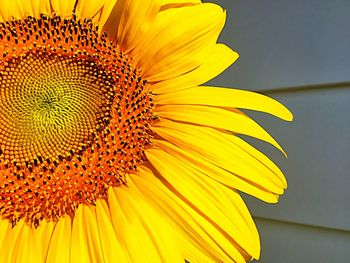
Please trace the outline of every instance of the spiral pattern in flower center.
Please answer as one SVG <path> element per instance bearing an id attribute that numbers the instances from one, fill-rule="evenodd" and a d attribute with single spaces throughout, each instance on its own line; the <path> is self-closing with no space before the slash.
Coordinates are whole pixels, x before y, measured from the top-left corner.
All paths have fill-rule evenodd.
<path id="1" fill-rule="evenodd" d="M 58 220 L 63 214 L 72 216 L 79 204 L 91 205 L 99 198 L 106 198 L 108 188 L 125 183 L 125 174 L 135 170 L 137 165 L 144 161 L 144 150 L 151 142 L 152 138 L 149 125 L 154 119 L 152 97 L 147 88 L 147 84 L 129 58 L 112 42 L 104 34 L 100 35 L 97 27 L 92 24 L 91 20 L 77 20 L 74 16 L 67 18 L 43 15 L 39 18 L 27 17 L 21 20 L 13 20 L 0 24 L 1 53 L 0 70 L 0 215 L 14 223 L 23 218 L 29 224 L 38 226 L 41 220 Z"/>

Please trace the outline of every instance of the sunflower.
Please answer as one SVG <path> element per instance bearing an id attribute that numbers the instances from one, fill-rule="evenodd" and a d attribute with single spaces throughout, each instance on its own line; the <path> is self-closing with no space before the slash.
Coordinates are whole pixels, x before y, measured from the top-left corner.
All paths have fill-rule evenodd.
<path id="1" fill-rule="evenodd" d="M 0 2 L 0 240 L 1 262 L 184 262 L 243 262 L 259 257 L 260 249 L 258 232 L 247 208 L 239 195 L 241 191 L 271 203 L 276 202 L 286 187 L 286 181 L 280 169 L 264 155 L 237 136 L 243 134 L 263 140 L 283 151 L 276 141 L 260 126 L 239 109 L 241 108 L 269 113 L 285 120 L 292 120 L 292 115 L 284 106 L 269 97 L 248 91 L 215 87 L 199 86 L 221 73 L 239 57 L 236 52 L 216 42 L 225 22 L 225 11 L 217 5 L 194 0 L 87 0 L 83 1 L 59 0 L 5 0 Z"/>

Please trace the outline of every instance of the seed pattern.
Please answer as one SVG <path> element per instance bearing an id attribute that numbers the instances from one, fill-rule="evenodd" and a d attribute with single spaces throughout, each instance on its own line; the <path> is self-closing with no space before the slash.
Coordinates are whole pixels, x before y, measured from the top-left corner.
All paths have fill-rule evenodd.
<path id="1" fill-rule="evenodd" d="M 0 215 L 15 224 L 22 218 L 30 225 L 37 227 L 43 219 L 56 221 L 63 215 L 73 216 L 79 204 L 92 205 L 98 199 L 107 197 L 108 187 L 126 184 L 125 174 L 135 170 L 138 164 L 145 160 L 144 149 L 153 143 L 150 125 L 156 118 L 153 112 L 153 95 L 149 92 L 147 82 L 141 78 L 140 71 L 134 67 L 132 59 L 119 50 L 117 46 L 107 38 L 106 34 L 99 34 L 98 28 L 89 19 L 79 20 L 74 16 L 66 18 L 58 16 L 41 15 L 40 18 L 27 17 L 21 20 L 14 19 L 0 24 L 0 97 Z"/>

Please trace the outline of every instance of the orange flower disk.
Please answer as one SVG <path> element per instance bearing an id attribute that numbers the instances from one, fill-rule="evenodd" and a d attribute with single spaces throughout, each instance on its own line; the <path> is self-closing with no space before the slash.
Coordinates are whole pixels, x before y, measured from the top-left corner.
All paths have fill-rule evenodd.
<path id="1" fill-rule="evenodd" d="M 42 219 L 57 221 L 63 214 L 73 215 L 79 204 L 94 204 L 97 199 L 107 198 L 107 191 L 110 186 L 117 186 L 125 182 L 125 174 L 135 170 L 137 165 L 144 160 L 144 150 L 151 142 L 151 134 L 149 124 L 154 120 L 152 94 L 148 91 L 146 81 L 142 80 L 139 73 L 133 66 L 133 61 L 120 51 L 114 42 L 108 40 L 104 34 L 100 35 L 97 28 L 89 19 L 79 20 L 74 16 L 63 19 L 59 16 L 51 16 L 41 15 L 40 18 L 27 17 L 21 20 L 13 20 L 0 24 L 0 37 L 2 41 L 0 52 L 3 58 L 0 63 L 0 216 L 11 221 L 13 225 L 23 218 L 30 225 L 38 226 Z"/>

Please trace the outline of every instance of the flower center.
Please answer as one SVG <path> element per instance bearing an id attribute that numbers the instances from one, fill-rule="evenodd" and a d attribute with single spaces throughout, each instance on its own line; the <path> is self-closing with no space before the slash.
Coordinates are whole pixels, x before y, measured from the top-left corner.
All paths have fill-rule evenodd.
<path id="1" fill-rule="evenodd" d="M 74 16 L 64 19 L 58 16 L 41 15 L 40 18 L 27 17 L 21 20 L 12 20 L 0 24 L 0 54 L 2 58 L 0 62 L 0 215 L 14 224 L 23 218 L 29 225 L 37 227 L 42 219 L 57 221 L 63 214 L 73 216 L 79 204 L 92 205 L 98 198 L 106 198 L 108 188 L 118 186 L 125 183 L 125 174 L 134 170 L 144 159 L 144 149 L 151 144 L 152 138 L 149 125 L 154 119 L 152 97 L 145 82 L 135 68 L 131 59 L 121 52 L 113 42 L 109 41 L 105 34 L 99 35 L 97 27 L 92 24 L 91 20 L 77 20 Z"/>

